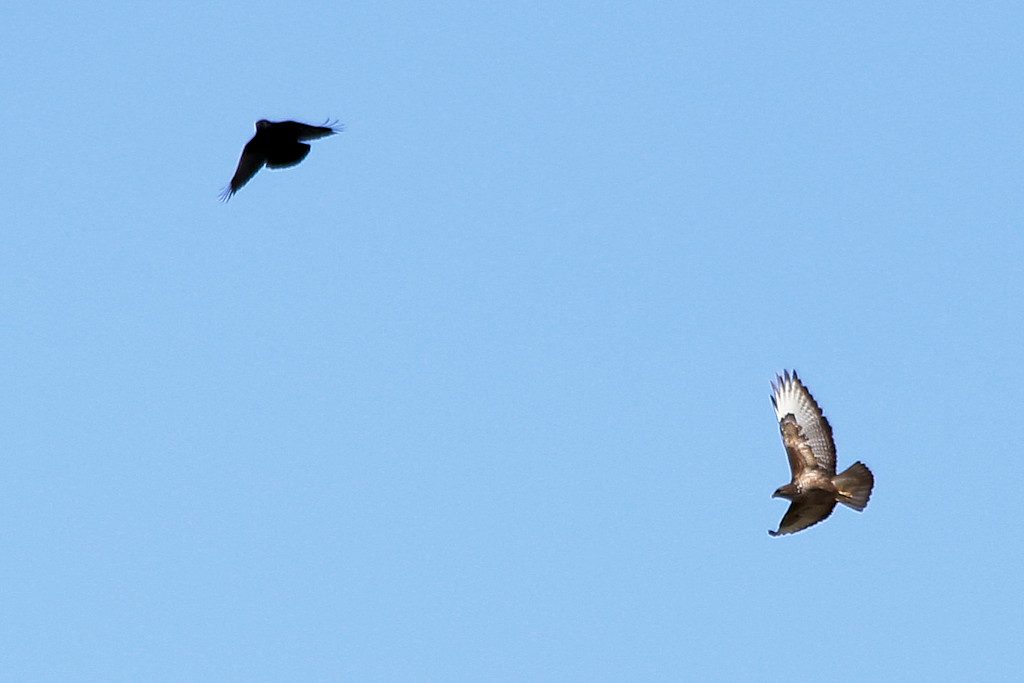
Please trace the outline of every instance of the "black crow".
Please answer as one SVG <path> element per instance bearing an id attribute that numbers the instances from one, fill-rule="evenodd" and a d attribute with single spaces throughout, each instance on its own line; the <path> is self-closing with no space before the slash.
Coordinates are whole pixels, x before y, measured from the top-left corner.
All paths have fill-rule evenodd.
<path id="1" fill-rule="evenodd" d="M 327 121 L 321 126 L 314 126 L 292 121 L 274 122 L 262 119 L 255 123 L 256 132 L 252 139 L 245 145 L 235 173 L 229 184 L 220 194 L 221 201 L 226 201 L 252 178 L 264 165 L 273 169 L 290 167 L 302 161 L 310 151 L 310 146 L 303 141 L 316 139 L 334 134 L 344 129 L 335 122 Z"/>

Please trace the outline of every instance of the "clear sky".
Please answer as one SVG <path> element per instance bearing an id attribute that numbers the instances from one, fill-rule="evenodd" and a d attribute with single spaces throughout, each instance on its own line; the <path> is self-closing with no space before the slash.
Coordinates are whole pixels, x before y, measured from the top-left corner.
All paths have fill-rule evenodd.
<path id="1" fill-rule="evenodd" d="M 1024 8 L 1018 3 L 304 3 L 220 5 L 36 2 L 4 7 L 0 24 L 0 194 L 0 676 L 21 680 L 661 680 L 801 677 L 821 668 L 834 680 L 1018 677 L 1024 640 L 1024 453 L 1024 193 Z M 876 473 L 876 491 L 863 515 L 842 507 L 825 523 L 791 537 L 770 538 L 788 504 L 769 495 L 790 477 L 769 397 L 769 379 L 796 367 L 833 423 L 841 468 L 860 458 Z M 258 118 L 321 122 L 330 116 L 347 125 L 289 171 L 262 171 L 226 205 L 217 201 Z"/>

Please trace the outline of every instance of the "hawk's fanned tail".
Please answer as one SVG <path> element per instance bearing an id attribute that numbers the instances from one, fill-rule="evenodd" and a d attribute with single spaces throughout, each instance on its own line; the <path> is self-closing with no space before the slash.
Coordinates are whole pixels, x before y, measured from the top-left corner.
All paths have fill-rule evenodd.
<path id="1" fill-rule="evenodd" d="M 836 497 L 838 501 L 858 511 L 863 511 L 868 503 L 873 488 L 874 480 L 873 475 L 867 466 L 858 461 L 832 479 L 837 489 Z"/>

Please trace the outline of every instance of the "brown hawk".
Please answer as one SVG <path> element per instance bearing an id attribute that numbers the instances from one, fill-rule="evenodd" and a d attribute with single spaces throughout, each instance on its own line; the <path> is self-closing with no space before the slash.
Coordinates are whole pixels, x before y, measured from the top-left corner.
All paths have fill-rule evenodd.
<path id="1" fill-rule="evenodd" d="M 768 532 L 773 536 L 795 533 L 828 518 L 838 502 L 862 512 L 869 500 L 874 482 L 873 475 L 865 464 L 856 462 L 840 474 L 836 475 L 836 451 L 831 427 L 815 400 L 795 372 L 784 371 L 772 384 L 773 392 L 772 401 L 779 423 L 783 442 L 787 452 L 792 478 L 790 483 L 778 488 L 773 495 L 792 501 L 777 530 Z"/>
<path id="2" fill-rule="evenodd" d="M 255 123 L 256 132 L 253 138 L 245 145 L 236 170 L 229 184 L 220 194 L 221 201 L 226 201 L 252 178 L 264 165 L 273 169 L 285 168 L 300 163 L 307 155 L 312 147 L 303 141 L 316 139 L 334 134 L 344 129 L 335 122 L 326 122 L 321 126 L 314 126 L 293 121 L 272 122 L 262 119 Z"/>

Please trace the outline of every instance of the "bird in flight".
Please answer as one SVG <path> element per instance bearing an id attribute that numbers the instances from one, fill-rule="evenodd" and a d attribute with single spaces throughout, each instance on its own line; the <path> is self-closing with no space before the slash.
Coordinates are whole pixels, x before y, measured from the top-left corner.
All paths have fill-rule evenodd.
<path id="1" fill-rule="evenodd" d="M 831 427 L 812 395 L 795 372 L 784 371 L 772 384 L 773 392 L 772 399 L 792 474 L 791 482 L 778 488 L 772 496 L 791 500 L 790 506 L 780 523 L 778 531 L 769 531 L 769 535 L 776 536 L 798 532 L 826 519 L 832 512 L 838 502 L 862 512 L 870 499 L 874 483 L 873 475 L 865 464 L 856 462 L 840 474 L 836 475 L 836 450 Z"/>
<path id="2" fill-rule="evenodd" d="M 262 119 L 255 123 L 256 132 L 252 139 L 245 145 L 236 170 L 229 184 L 220 194 L 221 201 L 225 202 L 251 179 L 264 165 L 273 169 L 286 168 L 297 164 L 305 158 L 310 150 L 310 146 L 304 142 L 332 135 L 344 129 L 335 122 L 327 121 L 321 126 L 315 126 L 293 121 L 284 121 L 274 122 Z"/>

